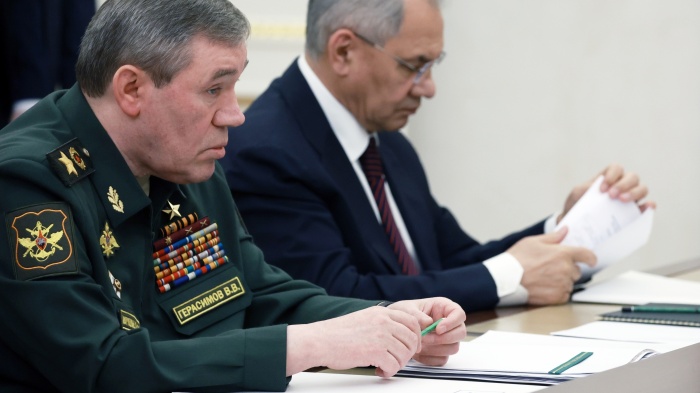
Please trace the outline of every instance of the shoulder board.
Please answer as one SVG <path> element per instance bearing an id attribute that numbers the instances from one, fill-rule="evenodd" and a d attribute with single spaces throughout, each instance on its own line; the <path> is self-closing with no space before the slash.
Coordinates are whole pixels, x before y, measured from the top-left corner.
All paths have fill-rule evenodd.
<path id="1" fill-rule="evenodd" d="M 94 168 L 91 161 L 89 153 L 82 145 L 78 139 L 73 139 L 47 154 L 47 158 L 51 167 L 54 172 L 62 181 L 68 187 L 70 187 L 79 181 L 85 178 L 94 172 Z"/>

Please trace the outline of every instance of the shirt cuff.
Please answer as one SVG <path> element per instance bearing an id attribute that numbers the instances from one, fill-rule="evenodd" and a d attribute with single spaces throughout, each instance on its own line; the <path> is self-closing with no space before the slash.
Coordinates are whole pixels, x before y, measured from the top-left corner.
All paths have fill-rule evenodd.
<path id="1" fill-rule="evenodd" d="M 513 293 L 518 289 L 524 270 L 521 265 L 514 256 L 506 252 L 489 259 L 483 262 L 484 266 L 487 268 L 493 279 L 496 285 L 498 298 L 502 298 Z"/>
<path id="2" fill-rule="evenodd" d="M 527 304 L 529 296 L 529 293 L 526 288 L 519 284 L 517 288 L 513 293 L 500 298 L 497 307 L 502 307 L 515 306 Z"/>
<path id="3" fill-rule="evenodd" d="M 547 219 L 544 224 L 544 232 L 545 234 L 549 233 L 554 232 L 555 229 L 557 225 L 556 218 L 562 213 L 560 212 L 556 212 Z"/>

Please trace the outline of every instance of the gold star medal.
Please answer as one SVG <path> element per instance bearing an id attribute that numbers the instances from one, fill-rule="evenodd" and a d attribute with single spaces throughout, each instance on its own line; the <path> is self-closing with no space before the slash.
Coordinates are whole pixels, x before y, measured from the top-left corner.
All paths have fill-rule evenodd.
<path id="1" fill-rule="evenodd" d="M 115 238 L 107 222 L 105 222 L 105 227 L 100 238 L 100 244 L 103 250 L 103 256 L 108 257 L 114 255 L 114 250 L 120 247 Z"/>
<path id="2" fill-rule="evenodd" d="M 167 202 L 170 208 L 162 210 L 163 213 L 168 214 L 170 215 L 169 219 L 172 219 L 177 216 L 177 217 L 181 217 L 181 215 L 179 211 L 180 205 L 181 204 L 177 204 L 173 205 L 169 200 Z"/>

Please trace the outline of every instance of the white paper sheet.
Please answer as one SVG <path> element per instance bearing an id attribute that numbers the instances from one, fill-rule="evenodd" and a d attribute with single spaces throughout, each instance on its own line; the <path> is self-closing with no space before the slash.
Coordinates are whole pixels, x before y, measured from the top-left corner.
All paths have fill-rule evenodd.
<path id="1" fill-rule="evenodd" d="M 602 303 L 610 304 L 631 305 L 650 303 L 695 304 L 700 303 L 700 283 L 696 282 L 635 271 L 629 271 L 601 282 L 588 286 L 583 290 L 574 294 L 571 299 L 575 302 Z"/>
<path id="2" fill-rule="evenodd" d="M 626 342 L 532 334 L 495 331 L 490 331 L 469 342 L 462 342 L 459 353 L 452 356 L 444 367 L 434 367 L 424 366 L 412 361 L 404 370 L 410 371 L 421 377 L 438 378 L 442 375 L 448 375 L 453 378 L 462 376 L 487 380 L 553 384 L 607 370 L 627 364 L 641 352 L 648 349 L 662 353 L 685 346 L 685 344 L 656 343 L 652 345 L 648 343 Z M 581 352 L 593 352 L 593 355 L 559 375 L 547 373 Z"/>
<path id="3" fill-rule="evenodd" d="M 608 321 L 596 321 L 579 326 L 575 328 L 553 332 L 551 334 L 556 336 L 560 336 L 625 341 L 629 341 L 649 343 L 662 343 L 677 344 L 681 346 L 685 346 L 700 342 L 700 328 L 692 327 L 646 324 Z"/>
<path id="4" fill-rule="evenodd" d="M 585 264 L 579 263 L 582 273 L 582 280 L 587 280 L 594 273 L 629 255 L 647 242 L 652 229 L 654 209 L 647 209 L 643 214 L 634 202 L 623 202 L 619 200 L 610 198 L 607 193 L 599 192 L 604 177 L 600 175 L 557 226 L 557 230 L 564 226 L 568 226 L 568 233 L 562 244 L 585 247 L 590 249 L 597 255 L 597 264 L 592 268 Z"/>

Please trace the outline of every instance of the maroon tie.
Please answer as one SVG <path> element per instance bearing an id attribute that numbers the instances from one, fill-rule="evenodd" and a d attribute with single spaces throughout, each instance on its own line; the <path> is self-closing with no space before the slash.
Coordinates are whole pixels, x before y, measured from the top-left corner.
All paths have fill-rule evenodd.
<path id="1" fill-rule="evenodd" d="M 403 273 L 407 275 L 413 275 L 417 274 L 417 269 L 415 263 L 408 252 L 393 217 L 387 198 L 385 190 L 385 177 L 380 155 L 376 143 L 375 138 L 371 136 L 369 145 L 366 150 L 360 158 L 360 163 L 367 179 L 369 183 L 380 214 L 383 226 L 397 259 Z"/>

